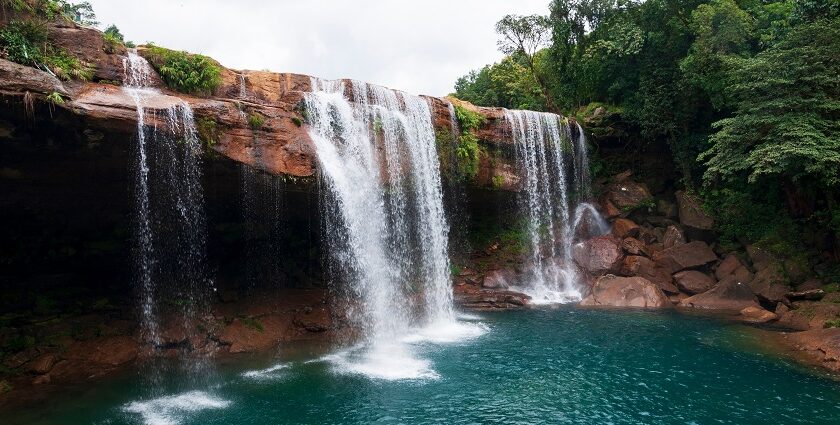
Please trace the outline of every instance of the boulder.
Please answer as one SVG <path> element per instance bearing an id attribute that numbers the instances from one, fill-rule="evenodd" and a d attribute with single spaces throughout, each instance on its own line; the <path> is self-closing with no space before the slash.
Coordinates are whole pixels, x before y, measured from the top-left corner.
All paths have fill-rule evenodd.
<path id="1" fill-rule="evenodd" d="M 645 244 L 641 241 L 637 239 L 631 237 L 627 237 L 622 240 L 622 249 L 627 253 L 631 255 L 638 255 L 645 254 Z"/>
<path id="2" fill-rule="evenodd" d="M 739 268 L 743 266 L 738 257 L 734 254 L 728 254 L 721 262 L 717 267 L 715 271 L 715 275 L 717 279 L 722 280 L 733 275 L 735 271 Z"/>
<path id="3" fill-rule="evenodd" d="M 651 282 L 664 291 L 673 294 L 680 292 L 674 284 L 671 275 L 667 270 L 659 266 L 650 259 L 640 256 L 629 256 L 624 259 L 620 270 L 620 274 L 626 276 L 639 276 Z"/>
<path id="4" fill-rule="evenodd" d="M 639 233 L 639 227 L 636 223 L 631 220 L 623 218 L 617 218 L 613 223 L 612 230 L 612 234 L 620 238 L 631 237 L 636 237 Z"/>
<path id="5" fill-rule="evenodd" d="M 740 311 L 742 321 L 750 323 L 765 323 L 779 319 L 778 316 L 774 313 L 766 310 L 760 307 L 751 306 L 745 308 Z"/>
<path id="6" fill-rule="evenodd" d="M 607 188 L 606 195 L 606 199 L 614 205 L 621 212 L 628 212 L 636 208 L 643 203 L 652 199 L 652 196 L 646 185 L 627 180 L 612 183 Z"/>
<path id="7" fill-rule="evenodd" d="M 610 219 L 618 217 L 621 215 L 621 212 L 613 203 L 606 199 L 601 202 L 602 207 L 601 210 L 603 215 L 606 219 Z"/>
<path id="8" fill-rule="evenodd" d="M 682 231 L 675 226 L 668 226 L 663 236 L 663 244 L 666 249 L 671 248 L 675 246 L 684 245 L 686 242 L 685 236 L 683 235 Z"/>
<path id="9" fill-rule="evenodd" d="M 733 311 L 739 312 L 745 308 L 750 307 L 759 307 L 755 296 L 750 289 L 747 284 L 738 282 L 733 279 L 728 279 L 721 282 L 710 290 L 700 294 L 692 296 L 684 300 L 679 305 L 683 307 Z"/>
<path id="10" fill-rule="evenodd" d="M 585 306 L 635 307 L 642 308 L 663 308 L 670 307 L 671 303 L 667 296 L 655 285 L 646 279 L 639 277 L 619 277 L 612 275 L 607 275 L 598 279 L 592 288 L 592 293 L 579 304 Z"/>
<path id="11" fill-rule="evenodd" d="M 101 364 L 111 366 L 116 366 L 128 363 L 136 359 L 140 348 L 135 340 L 127 336 L 115 336 L 79 342 L 69 347 L 66 356 L 70 360 Z"/>
<path id="12" fill-rule="evenodd" d="M 810 290 L 795 291 L 789 292 L 784 296 L 790 301 L 800 301 L 804 300 L 815 301 L 821 300 L 825 296 L 825 292 L 821 289 L 808 289 Z"/>
<path id="13" fill-rule="evenodd" d="M 772 303 L 782 302 L 786 300 L 785 296 L 791 289 L 787 284 L 787 280 L 779 267 L 773 266 L 769 266 L 756 273 L 753 279 L 749 281 L 749 285 L 753 292 L 762 299 Z"/>
<path id="14" fill-rule="evenodd" d="M 575 244 L 573 248 L 573 256 L 575 261 L 581 268 L 594 275 L 617 271 L 621 264 L 623 256 L 620 242 L 612 236 L 608 235 L 595 238 Z"/>
<path id="15" fill-rule="evenodd" d="M 482 282 L 482 286 L 489 289 L 506 289 L 517 281 L 516 274 L 513 270 L 505 269 L 500 269 L 498 270 L 492 270 L 486 274 Z"/>
<path id="16" fill-rule="evenodd" d="M 686 226 L 701 230 L 711 230 L 714 225 L 714 219 L 704 211 L 699 200 L 683 191 L 677 191 L 676 196 L 678 206 L 680 223 Z"/>
<path id="17" fill-rule="evenodd" d="M 455 294 L 455 303 L 464 309 L 483 310 L 516 309 L 521 309 L 528 305 L 531 297 L 521 293 L 510 291 L 495 291 L 481 290 L 473 292 L 460 292 Z"/>
<path id="18" fill-rule="evenodd" d="M 829 329 L 818 329 L 802 332 L 790 333 L 785 336 L 792 344 L 810 358 L 822 366 L 836 372 L 840 372 L 840 328 L 831 328 Z"/>
<path id="19" fill-rule="evenodd" d="M 653 258 L 656 262 L 666 269 L 671 273 L 690 268 L 694 268 L 702 266 L 717 260 L 717 256 L 705 242 L 699 241 L 694 241 L 683 245 L 673 246 L 655 254 Z"/>
<path id="20" fill-rule="evenodd" d="M 753 266 L 756 270 L 764 269 L 773 263 L 777 263 L 778 261 L 775 256 L 765 249 L 758 247 L 754 245 L 748 245 L 746 248 L 747 253 Z"/>
<path id="21" fill-rule="evenodd" d="M 694 295 L 708 291 L 716 284 L 716 281 L 704 273 L 694 270 L 685 270 L 677 273 L 673 275 L 676 284 L 683 292 Z"/>

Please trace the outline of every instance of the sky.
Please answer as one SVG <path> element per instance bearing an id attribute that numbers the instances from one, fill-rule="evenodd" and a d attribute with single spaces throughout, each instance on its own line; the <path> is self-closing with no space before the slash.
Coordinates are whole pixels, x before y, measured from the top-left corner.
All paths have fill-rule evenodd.
<path id="1" fill-rule="evenodd" d="M 416 94 L 440 96 L 452 93 L 455 80 L 469 71 L 500 60 L 503 56 L 497 49 L 494 24 L 506 14 L 548 14 L 548 0 L 235 0 L 90 0 L 102 28 L 115 23 L 127 39 L 140 44 L 153 41 L 157 45 L 211 56 L 229 68 L 299 73 L 331 79 L 350 78 L 378 84 Z"/>

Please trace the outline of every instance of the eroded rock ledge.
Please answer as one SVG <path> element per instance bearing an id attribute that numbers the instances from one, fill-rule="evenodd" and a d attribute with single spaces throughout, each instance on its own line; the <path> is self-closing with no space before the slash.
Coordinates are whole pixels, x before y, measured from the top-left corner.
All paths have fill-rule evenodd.
<path id="1" fill-rule="evenodd" d="M 187 102 L 194 111 L 196 118 L 206 125 L 198 125 L 202 138 L 213 150 L 233 160 L 276 175 L 310 177 L 315 174 L 317 163 L 314 147 L 307 132 L 306 118 L 300 106 L 306 92 L 311 91 L 312 77 L 300 74 L 237 70 L 221 67 L 221 86 L 209 97 L 190 96 L 167 89 L 158 75 L 152 75 L 152 84 L 162 95 L 150 98 L 144 106 L 147 111 L 161 110 L 180 102 Z M 109 133 L 131 134 L 136 132 L 137 114 L 135 102 L 122 88 L 126 78 L 123 61 L 127 53 L 124 48 L 106 49 L 100 31 L 64 22 L 51 23 L 49 31 L 51 42 L 69 51 L 95 69 L 93 82 L 62 81 L 43 71 L 0 59 L 0 94 L 15 100 L 12 105 L 21 117 L 25 115 L 28 101 L 48 103 L 47 96 L 57 92 L 66 102 L 49 106 L 69 112 L 79 118 L 77 124 L 86 128 Z M 475 133 L 483 144 L 490 148 L 482 159 L 473 183 L 482 186 L 504 189 L 515 189 L 517 182 L 510 159 L 498 154 L 498 150 L 510 150 L 509 127 L 503 122 L 503 109 L 478 107 L 452 99 L 425 96 L 432 109 L 434 125 L 437 131 L 451 131 L 449 104 L 453 102 L 483 115 L 487 119 Z M 265 119 L 258 129 L 248 124 L 251 114 L 258 114 Z M 147 117 L 148 125 L 155 125 L 155 116 Z M 149 53 L 141 47 L 138 52 L 141 56 Z"/>

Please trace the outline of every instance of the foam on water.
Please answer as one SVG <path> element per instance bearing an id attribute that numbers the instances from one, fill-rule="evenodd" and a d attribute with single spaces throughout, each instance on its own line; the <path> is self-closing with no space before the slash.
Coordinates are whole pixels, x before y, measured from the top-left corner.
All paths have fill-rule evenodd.
<path id="1" fill-rule="evenodd" d="M 394 341 L 396 342 L 379 342 L 373 345 L 361 345 L 326 356 L 322 360 L 332 363 L 334 373 L 352 375 L 360 375 L 373 379 L 393 381 L 398 380 L 432 380 L 440 377 L 433 369 L 430 361 L 417 357 L 410 345 Z"/>
<path id="2" fill-rule="evenodd" d="M 278 364 L 268 368 L 257 370 L 248 371 L 244 372 L 241 376 L 248 379 L 255 380 L 265 380 L 276 379 L 282 377 L 282 374 L 279 372 L 290 367 L 286 364 Z"/>
<path id="3" fill-rule="evenodd" d="M 229 406 L 231 402 L 201 391 L 191 391 L 181 394 L 162 397 L 145 401 L 137 401 L 129 403 L 122 408 L 124 412 L 135 414 L 139 415 L 145 425 L 178 425 L 197 413 L 205 410 L 216 409 L 223 409 Z"/>
<path id="4" fill-rule="evenodd" d="M 464 342 L 477 338 L 487 333 L 489 329 L 484 323 L 474 323 L 455 321 L 440 321 L 428 325 L 421 328 L 413 329 L 413 331 L 401 339 L 402 342 L 412 344 L 424 343 L 445 344 Z"/>

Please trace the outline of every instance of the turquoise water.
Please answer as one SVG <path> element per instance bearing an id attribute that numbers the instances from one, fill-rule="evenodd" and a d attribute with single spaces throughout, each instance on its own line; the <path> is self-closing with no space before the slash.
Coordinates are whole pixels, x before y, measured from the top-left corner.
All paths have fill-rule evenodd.
<path id="1" fill-rule="evenodd" d="M 315 353 L 286 354 L 269 361 L 252 360 L 219 367 L 211 383 L 190 387 L 184 378 L 171 376 L 164 396 L 156 399 L 145 398 L 135 375 L 113 379 L 82 392 L 72 392 L 46 406 L 7 416 L 12 424 L 291 424 L 295 423 L 332 424 L 404 423 L 409 424 L 561 423 L 664 424 L 704 424 L 717 423 L 840 424 L 840 384 L 815 371 L 802 368 L 758 348 L 761 335 L 747 328 L 709 318 L 684 316 L 677 313 L 588 310 L 569 308 L 481 314 L 473 319 L 488 331 L 484 335 L 458 342 L 442 343 L 418 342 L 405 345 L 416 361 L 424 362 L 430 372 L 425 378 L 388 380 L 348 372 L 340 363 Z"/>

